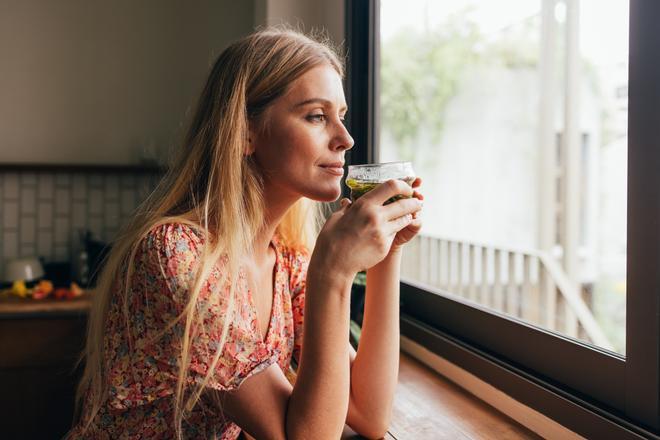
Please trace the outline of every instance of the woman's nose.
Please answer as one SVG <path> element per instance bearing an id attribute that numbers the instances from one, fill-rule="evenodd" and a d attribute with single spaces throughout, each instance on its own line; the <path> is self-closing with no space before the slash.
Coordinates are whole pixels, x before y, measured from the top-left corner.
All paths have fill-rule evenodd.
<path id="1" fill-rule="evenodd" d="M 343 122 L 338 124 L 339 130 L 335 137 L 335 141 L 332 149 L 338 149 L 347 150 L 351 149 L 354 145 L 354 140 L 348 131 Z"/>

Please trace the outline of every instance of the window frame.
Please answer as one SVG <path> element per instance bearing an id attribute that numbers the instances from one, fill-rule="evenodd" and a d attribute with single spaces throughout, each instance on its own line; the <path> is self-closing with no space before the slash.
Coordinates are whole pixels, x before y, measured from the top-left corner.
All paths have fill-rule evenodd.
<path id="1" fill-rule="evenodd" d="M 446 292 L 408 280 L 401 282 L 401 334 L 407 337 L 490 383 L 518 400 L 552 418 L 577 433 L 590 437 L 610 436 L 615 432 L 623 438 L 656 438 L 660 430 L 660 270 L 660 152 L 660 57 L 660 28 L 656 25 L 660 14 L 660 2 L 652 0 L 630 0 L 628 177 L 626 357 L 534 326 L 478 305 Z M 347 94 L 351 116 L 347 124 L 357 144 L 348 158 L 350 164 L 377 162 L 379 73 L 379 0 L 346 0 L 346 24 L 348 51 Z"/>

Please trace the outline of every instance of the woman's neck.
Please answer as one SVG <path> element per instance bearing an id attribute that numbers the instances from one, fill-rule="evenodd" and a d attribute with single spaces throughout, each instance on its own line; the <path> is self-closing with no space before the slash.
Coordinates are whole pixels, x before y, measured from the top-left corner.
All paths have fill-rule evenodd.
<path id="1" fill-rule="evenodd" d="M 288 210 L 300 197 L 299 195 L 290 195 L 284 194 L 271 186 L 266 184 L 263 189 L 264 209 L 265 218 L 263 226 L 256 236 L 254 242 L 252 259 L 257 264 L 267 260 L 269 252 L 270 243 L 280 222 Z"/>

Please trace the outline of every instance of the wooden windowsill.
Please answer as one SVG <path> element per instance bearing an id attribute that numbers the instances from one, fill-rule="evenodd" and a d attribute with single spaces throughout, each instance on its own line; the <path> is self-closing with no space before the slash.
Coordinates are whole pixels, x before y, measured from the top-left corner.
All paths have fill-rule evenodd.
<path id="1" fill-rule="evenodd" d="M 541 438 L 534 433 L 443 377 L 406 353 L 401 352 L 399 378 L 396 391 L 391 426 L 385 439 L 455 439 L 460 440 L 494 438 L 501 439 L 536 439 Z M 347 428 L 341 438 L 352 439 L 361 438 Z"/>

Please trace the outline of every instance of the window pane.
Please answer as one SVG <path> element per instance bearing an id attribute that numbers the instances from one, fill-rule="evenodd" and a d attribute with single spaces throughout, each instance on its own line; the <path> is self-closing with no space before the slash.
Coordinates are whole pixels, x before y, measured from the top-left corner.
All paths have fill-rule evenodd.
<path id="1" fill-rule="evenodd" d="M 406 249 L 402 276 L 433 286 L 523 320 L 624 354 L 625 350 L 625 314 L 628 0 L 601 2 L 594 0 L 569 1 L 557 0 L 458 0 L 451 2 L 381 0 L 380 130 L 379 161 L 412 160 L 417 174 L 424 179 L 425 210 L 423 235 Z"/>

